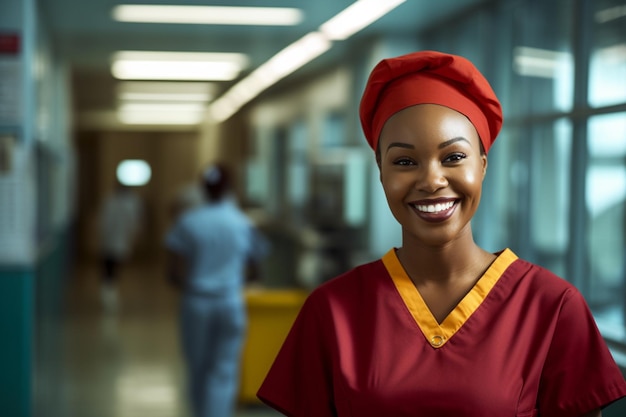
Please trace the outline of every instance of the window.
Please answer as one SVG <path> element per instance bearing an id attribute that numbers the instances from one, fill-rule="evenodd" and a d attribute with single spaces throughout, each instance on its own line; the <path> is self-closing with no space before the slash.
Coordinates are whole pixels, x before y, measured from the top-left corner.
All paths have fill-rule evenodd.
<path id="1" fill-rule="evenodd" d="M 588 125 L 589 139 L 588 144 L 590 160 L 586 175 L 586 192 L 585 205 L 589 217 L 588 254 L 591 281 L 589 291 L 586 295 L 593 310 L 605 329 L 618 339 L 625 341 L 625 316 L 626 294 L 624 290 L 626 270 L 626 244 L 624 238 L 626 234 L 626 112 L 590 117 Z"/>
<path id="2" fill-rule="evenodd" d="M 424 35 L 423 49 L 439 49 L 473 59 L 491 82 L 503 105 L 505 123 L 499 138 L 489 156 L 489 166 L 480 208 L 474 222 L 477 240 L 483 247 L 493 251 L 508 245 L 521 257 L 548 268 L 577 286 L 586 298 L 605 337 L 621 346 L 626 346 L 626 3 L 622 0 L 510 0 L 490 3 L 448 24 L 436 26 Z M 469 23 L 483 18 L 483 26 L 471 34 L 466 31 Z M 488 42 L 476 42 L 485 32 L 496 36 Z"/>
<path id="3" fill-rule="evenodd" d="M 566 260 L 566 252 L 568 248 L 569 235 L 570 185 L 570 172 L 572 128 L 569 119 L 558 119 L 552 123 L 538 124 L 532 130 L 532 142 L 530 158 L 530 214 L 531 234 L 530 247 L 536 262 L 546 267 L 561 277 L 567 277 Z"/>
<path id="4" fill-rule="evenodd" d="M 147 184 L 151 178 L 151 170 L 150 166 L 146 161 L 142 160 L 129 159 L 120 162 L 117 167 L 116 172 L 117 179 L 121 184 L 129 186 L 141 186 Z"/>

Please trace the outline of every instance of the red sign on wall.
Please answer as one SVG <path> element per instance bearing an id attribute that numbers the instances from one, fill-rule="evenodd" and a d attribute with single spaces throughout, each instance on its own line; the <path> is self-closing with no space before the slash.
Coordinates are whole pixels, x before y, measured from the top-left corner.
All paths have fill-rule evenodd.
<path id="1" fill-rule="evenodd" d="M 13 33 L 0 33 L 0 54 L 18 54 L 20 47 L 20 39 L 18 35 Z"/>

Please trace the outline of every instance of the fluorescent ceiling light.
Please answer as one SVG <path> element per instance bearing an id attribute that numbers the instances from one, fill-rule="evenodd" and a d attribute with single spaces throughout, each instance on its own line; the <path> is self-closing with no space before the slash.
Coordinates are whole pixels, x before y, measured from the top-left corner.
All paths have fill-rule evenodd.
<path id="1" fill-rule="evenodd" d="M 117 116 L 120 121 L 125 124 L 138 125 L 198 125 L 203 119 L 203 113 L 201 112 L 193 113 L 195 112 L 118 112 Z"/>
<path id="2" fill-rule="evenodd" d="M 112 70 L 113 75 L 119 79 L 126 79 L 130 80 L 134 79 L 157 80 L 202 80 L 225 81 L 234 79 L 239 75 L 239 70 L 231 64 L 225 63 L 210 63 L 192 62 L 182 63 L 155 61 L 147 61 L 135 62 L 121 61 L 113 63 Z"/>
<path id="3" fill-rule="evenodd" d="M 325 52 L 332 47 L 332 40 L 343 40 L 370 24 L 407 0 L 359 0 L 321 26 L 319 32 L 312 32 L 285 48 L 230 89 L 223 95 L 208 106 L 208 114 L 214 121 L 219 122 L 225 121 L 264 90 Z"/>
<path id="4" fill-rule="evenodd" d="M 290 26 L 299 24 L 303 18 L 301 10 L 293 8 L 261 7 L 200 6 L 151 5 L 119 5 L 113 8 L 112 15 L 114 20 L 126 22 L 169 23 L 200 24 L 245 25 L 257 25 Z"/>
<path id="5" fill-rule="evenodd" d="M 227 119 L 244 105 L 270 86 L 330 49 L 332 45 L 325 35 L 319 32 L 311 32 L 282 50 L 244 79 L 235 85 L 209 107 L 210 116 L 217 121 L 223 121 Z"/>
<path id="6" fill-rule="evenodd" d="M 202 112 L 204 108 L 203 103 L 139 103 L 132 102 L 128 103 L 124 103 L 119 106 L 118 110 L 125 113 L 138 112 L 159 112 L 166 113 L 173 112 L 171 113 L 182 112 L 187 113 Z"/>
<path id="7" fill-rule="evenodd" d="M 119 51 L 114 54 L 114 60 L 160 60 L 164 61 L 217 62 L 227 62 L 236 64 L 243 66 L 247 64 L 248 60 L 245 54 L 237 53 L 202 52 L 181 52 L 159 51 Z"/>
<path id="8" fill-rule="evenodd" d="M 206 82 L 173 82 L 125 81 L 119 83 L 117 87 L 117 96 L 118 100 L 127 101 L 140 101 L 179 102 L 207 102 L 211 100 L 213 95 L 214 85 Z"/>
<path id="9" fill-rule="evenodd" d="M 114 55 L 111 70 L 113 75 L 118 79 L 135 80 L 203 80 L 228 81 L 236 78 L 247 64 L 247 58 L 244 54 L 226 53 L 166 52 L 134 51 L 119 51 Z"/>
<path id="10" fill-rule="evenodd" d="M 118 100 L 129 101 L 147 101 L 170 102 L 206 102 L 210 101 L 210 96 L 206 94 L 191 94 L 189 93 L 185 94 L 163 93 L 137 93 L 128 92 L 118 95 Z"/>
<path id="11" fill-rule="evenodd" d="M 288 75 L 320 55 L 330 49 L 332 43 L 322 33 L 316 32 L 312 32 L 282 50 L 261 66 L 258 70 L 269 77 L 273 78 L 276 81 Z"/>
<path id="12" fill-rule="evenodd" d="M 199 123 L 203 120 L 205 111 L 205 104 L 201 102 L 174 103 L 170 102 L 161 103 L 157 102 L 124 102 L 119 105 L 117 113 L 118 118 L 122 123 L 129 124 L 173 125 L 194 125 Z"/>
<path id="13" fill-rule="evenodd" d="M 407 0 L 359 0 L 329 20 L 320 27 L 320 31 L 326 35 L 330 40 L 344 40 L 372 23 L 406 1 Z"/>

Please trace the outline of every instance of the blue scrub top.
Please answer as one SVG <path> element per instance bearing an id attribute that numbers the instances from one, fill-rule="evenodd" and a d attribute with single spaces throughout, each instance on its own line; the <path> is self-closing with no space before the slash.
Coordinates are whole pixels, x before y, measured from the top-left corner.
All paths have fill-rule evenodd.
<path id="1" fill-rule="evenodd" d="M 189 268 L 186 290 L 192 293 L 203 294 L 231 293 L 240 290 L 244 282 L 245 267 L 249 258 L 258 260 L 267 253 L 267 244 L 244 213 L 230 199 L 217 202 L 210 202 L 184 213 L 166 235 L 165 244 L 167 248 L 182 255 L 187 259 Z"/>

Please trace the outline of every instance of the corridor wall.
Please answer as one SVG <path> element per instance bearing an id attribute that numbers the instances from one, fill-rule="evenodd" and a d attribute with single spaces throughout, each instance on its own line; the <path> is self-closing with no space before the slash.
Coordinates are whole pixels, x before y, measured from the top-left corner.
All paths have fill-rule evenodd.
<path id="1" fill-rule="evenodd" d="M 66 273 L 68 250 L 67 234 L 71 221 L 71 177 L 72 155 L 69 134 L 69 109 L 67 97 L 67 74 L 63 65 L 54 58 L 36 0 L 0 1 L 0 89 L 3 93 L 0 98 L 0 332 L 4 338 L 0 348 L 0 409 L 3 415 L 18 417 L 33 416 L 34 394 L 39 387 L 36 375 L 41 366 L 47 366 L 38 354 L 41 350 L 41 336 L 51 320 L 38 320 L 44 316 L 49 319 L 60 307 L 60 300 L 54 295 Z"/>

